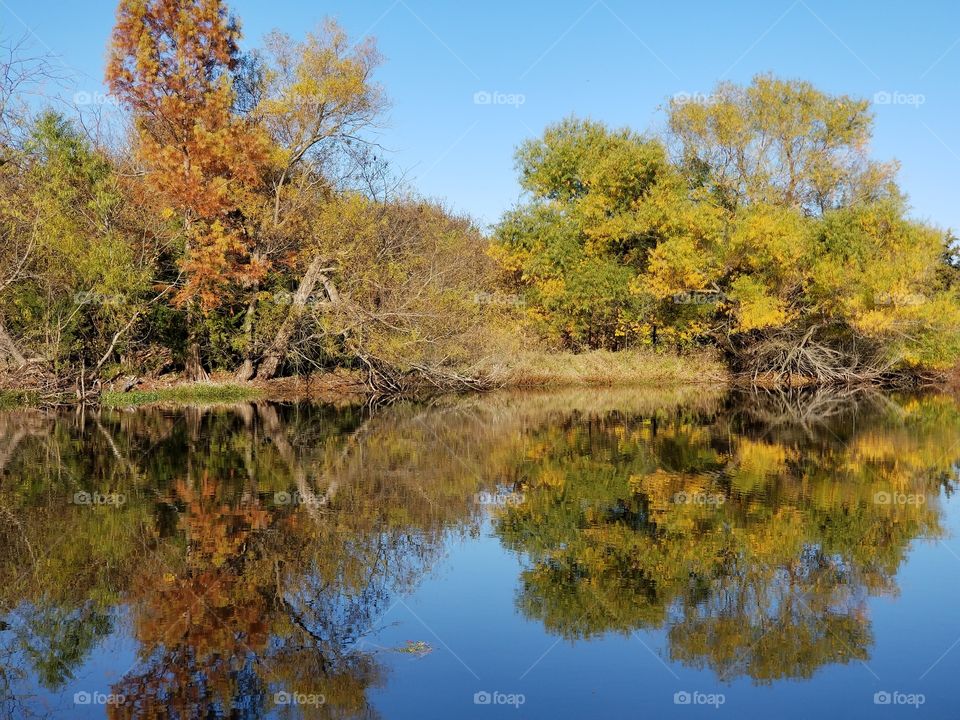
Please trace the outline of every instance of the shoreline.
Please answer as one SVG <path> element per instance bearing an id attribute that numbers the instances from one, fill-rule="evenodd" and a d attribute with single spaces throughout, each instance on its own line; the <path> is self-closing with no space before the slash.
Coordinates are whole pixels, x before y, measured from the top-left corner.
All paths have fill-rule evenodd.
<path id="1" fill-rule="evenodd" d="M 489 380 L 489 387 L 485 389 L 434 386 L 426 382 L 414 382 L 400 397 L 424 399 L 442 394 L 479 394 L 500 390 L 558 390 L 574 388 L 648 388 L 692 386 L 726 387 L 732 384 L 728 371 L 714 355 L 706 352 L 687 355 L 660 353 L 644 350 L 631 350 L 619 352 L 593 351 L 582 353 L 530 353 L 518 356 L 502 367 L 474 368 Z M 362 402 L 385 395 L 368 386 L 365 373 L 359 370 L 336 369 L 322 373 L 242 382 L 234 379 L 233 373 L 217 372 L 207 381 L 186 381 L 177 373 L 142 381 L 126 392 L 121 389 L 126 382 L 119 379 L 105 388 L 95 407 L 120 409 L 156 405 L 214 405 L 261 400 L 282 401 L 311 400 L 333 404 Z M 44 406 L 28 389 L 0 387 L 0 409 Z M 79 403 L 62 403 L 71 407 Z"/>
<path id="2" fill-rule="evenodd" d="M 732 388 L 749 387 L 767 391 L 779 389 L 790 391 L 827 387 L 803 378 L 792 378 L 789 384 L 766 383 L 763 376 L 753 383 L 746 383 L 734 374 L 710 351 L 680 355 L 643 349 L 622 351 L 556 352 L 532 352 L 519 355 L 504 363 L 470 369 L 479 377 L 486 378 L 483 386 L 437 386 L 413 376 L 407 388 L 391 393 L 379 392 L 368 383 L 366 374 L 362 370 L 337 368 L 317 374 L 288 376 L 264 380 L 237 381 L 232 372 L 216 371 L 205 381 L 185 381 L 178 372 L 138 381 L 133 388 L 123 391 L 132 378 L 119 378 L 105 387 L 97 402 L 86 406 L 109 409 L 126 409 L 151 406 L 213 406 L 259 401 L 287 402 L 312 401 L 334 405 L 357 404 L 384 397 L 425 400 L 442 395 L 478 395 L 499 391 L 559 391 L 579 388 L 632 389 L 672 389 L 686 387 Z M 8 375 L 4 384 L 0 377 L 0 411 L 24 408 L 75 407 L 81 404 L 64 395 L 63 402 L 44 402 L 39 392 L 14 385 Z M 907 382 L 904 386 L 942 389 L 948 392 L 957 392 L 960 386 L 956 379 L 948 374 L 938 382 Z"/>

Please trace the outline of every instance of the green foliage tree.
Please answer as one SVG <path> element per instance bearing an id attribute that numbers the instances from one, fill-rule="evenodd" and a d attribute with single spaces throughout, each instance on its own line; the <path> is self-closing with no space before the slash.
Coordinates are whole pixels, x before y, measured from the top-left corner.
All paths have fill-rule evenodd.
<path id="1" fill-rule="evenodd" d="M 569 119 L 547 129 L 541 139 L 528 141 L 516 152 L 521 183 L 531 198 L 506 215 L 496 231 L 494 253 L 509 284 L 525 293 L 532 321 L 548 339 L 574 348 L 609 347 L 641 343 L 712 344 L 726 352 L 737 368 L 769 382 L 884 380 L 899 375 L 946 370 L 960 359 L 960 304 L 953 279 L 951 235 L 909 217 L 909 206 L 894 181 L 896 164 L 871 161 L 867 153 L 873 122 L 866 102 L 820 92 L 807 83 L 759 75 L 748 88 L 722 82 L 705 102 L 670 102 L 665 144 L 589 121 Z"/>
<path id="2" fill-rule="evenodd" d="M 645 304 L 630 288 L 644 264 L 647 251 L 659 241 L 658 210 L 667 194 L 678 189 L 679 178 L 669 164 L 664 146 L 627 130 L 612 131 L 599 123 L 571 118 L 547 129 L 542 139 L 528 141 L 516 153 L 522 188 L 530 194 L 530 202 L 510 212 L 497 229 L 495 253 L 511 283 L 525 291 L 531 318 L 551 342 L 568 348 L 619 348 L 641 335 Z"/>
<path id="3" fill-rule="evenodd" d="M 6 215 L 7 222 L 29 233 L 29 252 L 23 255 L 19 275 L 0 300 L 0 308 L 25 351 L 54 374 L 70 378 L 103 365 L 110 353 L 123 349 L 123 336 L 143 313 L 150 288 L 152 258 L 133 233 L 130 210 L 110 160 L 62 116 L 47 111 L 37 117 L 22 149 L 23 162 L 17 190 L 19 205 L 16 216 Z"/>

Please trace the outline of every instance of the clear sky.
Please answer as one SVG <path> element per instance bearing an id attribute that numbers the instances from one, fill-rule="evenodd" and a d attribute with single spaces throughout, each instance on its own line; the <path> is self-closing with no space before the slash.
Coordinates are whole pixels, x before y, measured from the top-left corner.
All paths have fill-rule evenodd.
<path id="1" fill-rule="evenodd" d="M 393 102 L 380 141 L 391 150 L 395 162 L 417 189 L 489 224 L 519 198 L 512 157 L 516 144 L 572 113 L 642 130 L 663 127 L 663 103 L 676 93 L 706 94 L 720 77 L 743 83 L 760 71 L 809 80 L 823 90 L 875 99 L 874 157 L 900 159 L 901 183 L 910 195 L 915 215 L 960 232 L 960 3 L 955 0 L 801 0 L 630 2 L 626 0 L 488 0 L 480 3 L 445 0 L 234 0 L 230 6 L 242 21 L 246 46 L 257 45 L 266 31 L 277 27 L 297 37 L 327 15 L 338 18 L 353 38 L 374 35 L 387 61 L 377 76 Z M 95 98 L 101 91 L 105 48 L 116 6 L 109 0 L 0 0 L 0 37 L 16 37 L 31 31 L 34 48 L 55 52 L 79 77 L 77 88 Z"/>

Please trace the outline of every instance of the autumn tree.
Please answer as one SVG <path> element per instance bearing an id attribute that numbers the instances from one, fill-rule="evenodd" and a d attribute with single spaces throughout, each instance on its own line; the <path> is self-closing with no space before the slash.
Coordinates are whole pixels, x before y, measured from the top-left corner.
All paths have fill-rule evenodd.
<path id="1" fill-rule="evenodd" d="M 731 209 L 755 203 L 799 209 L 806 214 L 822 214 L 828 210 L 879 199 L 897 192 L 893 183 L 898 164 L 877 162 L 868 157 L 873 120 L 868 101 L 844 95 L 831 95 L 818 90 L 809 82 L 780 79 L 770 75 L 758 75 L 747 87 L 721 81 L 703 100 L 672 99 L 668 108 L 669 138 L 676 149 L 680 165 L 693 182 L 709 189 L 717 202 Z"/>
<path id="2" fill-rule="evenodd" d="M 237 378 L 246 380 L 254 374 L 268 379 L 277 373 L 305 310 L 306 301 L 320 285 L 332 303 L 338 299 L 332 272 L 333 257 L 312 221 L 336 192 L 344 189 L 354 174 L 372 161 L 367 150 L 375 145 L 366 132 L 375 127 L 387 105 L 381 88 L 371 76 L 382 60 L 372 39 L 353 44 L 335 22 L 329 19 L 300 42 L 276 30 L 266 38 L 265 49 L 252 58 L 255 69 L 253 117 L 275 143 L 278 159 L 267 182 L 268 195 L 259 219 L 257 252 L 296 274 L 297 281 L 290 294 L 291 300 L 268 342 L 256 347 L 255 329 L 258 295 L 252 295 L 247 305 L 243 343 L 244 361 Z"/>
<path id="3" fill-rule="evenodd" d="M 494 302 L 493 264 L 486 258 L 484 236 L 468 218 L 455 216 L 443 207 L 414 197 L 402 197 L 380 203 L 355 192 L 329 203 L 317 221 L 315 253 L 327 259 L 329 268 L 319 280 L 317 295 L 308 299 L 300 327 L 291 344 L 301 358 L 318 358 L 331 363 L 363 367 L 372 388 L 385 391 L 402 389 L 411 380 L 446 387 L 480 386 L 490 381 L 481 363 L 503 345 L 498 327 L 507 327 L 512 307 Z"/>
<path id="4" fill-rule="evenodd" d="M 722 82 L 704 102 L 670 102 L 667 135 L 662 142 L 586 120 L 567 119 L 520 147 L 516 160 L 528 201 L 506 215 L 496 230 L 494 252 L 508 285 L 525 293 L 530 323 L 550 342 L 578 349 L 644 344 L 686 347 L 707 343 L 723 349 L 737 371 L 767 383 L 881 381 L 945 370 L 960 358 L 960 301 L 954 279 L 952 236 L 910 217 L 910 207 L 895 182 L 896 163 L 879 163 L 868 156 L 873 121 L 866 101 L 823 93 L 807 83 L 759 76 L 746 88 Z"/>
<path id="5" fill-rule="evenodd" d="M 171 228 L 183 249 L 178 264 L 184 278 L 179 281 L 175 301 L 191 310 L 207 311 L 224 302 L 224 295 L 261 277 L 266 268 L 253 254 L 248 218 L 254 214 L 265 165 L 271 162 L 272 150 L 268 137 L 248 118 L 234 112 L 236 98 L 233 77 L 239 58 L 239 26 L 219 0 L 191 0 L 187 3 L 170 0 L 121 0 L 111 43 L 107 77 L 110 88 L 132 115 L 135 128 L 134 148 L 145 169 L 144 200 L 171 220 Z M 195 324 L 189 325 L 192 336 L 187 364 L 190 376 L 204 376 Z"/>
<path id="6" fill-rule="evenodd" d="M 640 296 L 652 296 L 664 306 L 678 302 L 698 306 L 675 327 L 681 328 L 691 315 L 697 324 L 690 328 L 730 351 L 737 368 L 774 382 L 874 380 L 949 367 L 960 355 L 960 302 L 942 273 L 950 240 L 946 232 L 909 218 L 909 206 L 894 180 L 896 163 L 879 163 L 868 158 L 872 121 L 866 101 L 820 92 L 807 83 L 759 76 L 745 89 L 722 82 L 707 103 L 671 103 L 669 117 L 672 138 L 694 202 L 709 209 L 718 220 L 712 233 L 675 233 L 650 252 L 648 271 L 634 288 Z M 701 302 L 685 303 L 691 296 Z"/>

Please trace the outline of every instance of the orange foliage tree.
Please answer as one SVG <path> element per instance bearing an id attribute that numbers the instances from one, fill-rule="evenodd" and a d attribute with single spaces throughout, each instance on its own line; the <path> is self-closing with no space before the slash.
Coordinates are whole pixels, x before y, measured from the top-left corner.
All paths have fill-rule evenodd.
<path id="1" fill-rule="evenodd" d="M 235 111 L 234 71 L 239 64 L 239 26 L 220 0 L 120 0 L 106 73 L 110 89 L 133 116 L 136 154 L 145 171 L 143 185 L 145 206 L 169 218 L 183 247 L 178 263 L 181 274 L 174 300 L 177 305 L 207 311 L 221 304 L 231 289 L 253 283 L 265 274 L 267 264 L 251 251 L 254 245 L 249 219 L 255 212 L 257 192 L 273 155 L 270 139 L 252 120 Z M 190 375 L 202 375 L 196 338 L 192 338 L 187 364 Z"/>

